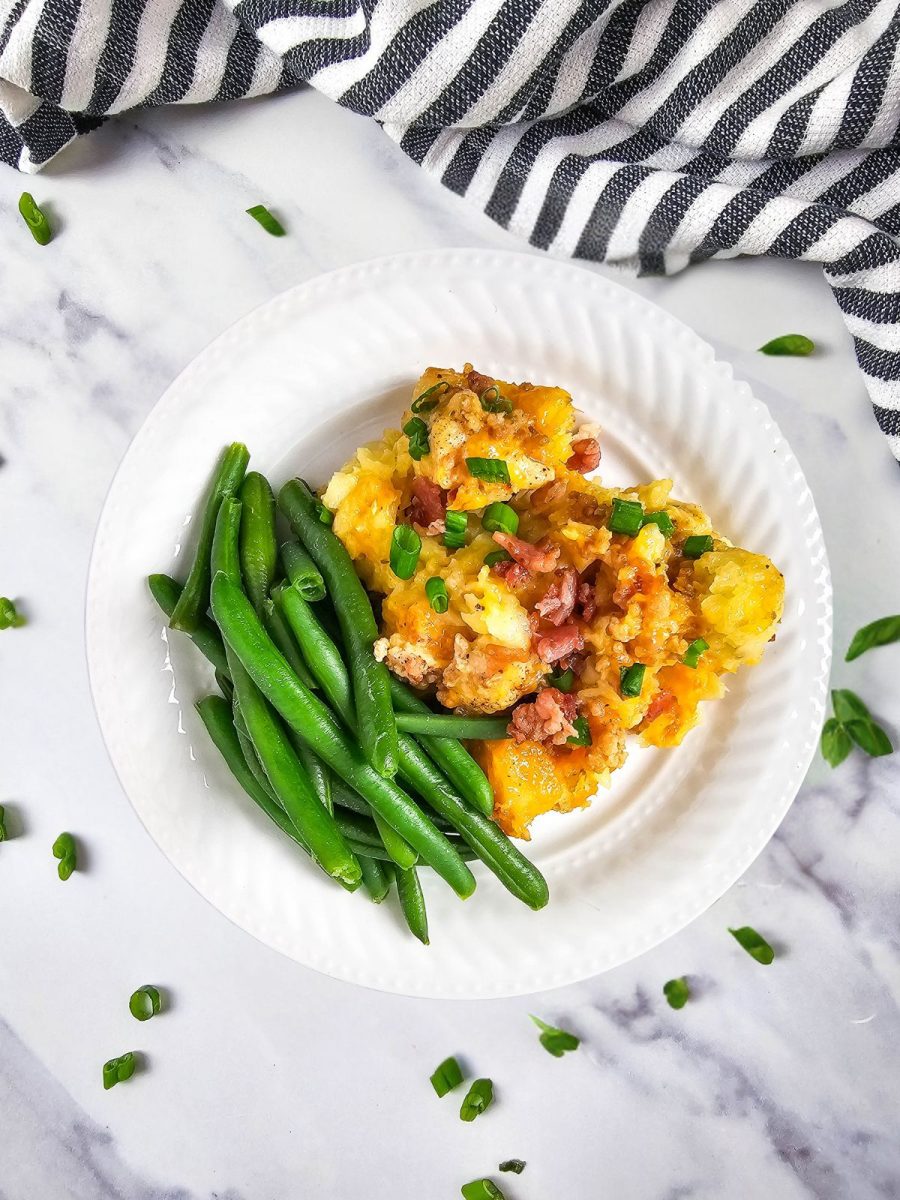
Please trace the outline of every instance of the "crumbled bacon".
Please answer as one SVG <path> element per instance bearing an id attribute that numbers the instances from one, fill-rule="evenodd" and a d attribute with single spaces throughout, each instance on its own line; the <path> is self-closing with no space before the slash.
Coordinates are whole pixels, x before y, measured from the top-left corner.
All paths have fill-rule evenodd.
<path id="1" fill-rule="evenodd" d="M 560 626 L 548 633 L 538 636 L 535 649 L 540 660 L 547 664 L 552 664 L 575 652 L 583 649 L 584 643 L 581 633 L 574 624 Z"/>
<path id="2" fill-rule="evenodd" d="M 506 559 L 492 565 L 491 571 L 501 578 L 511 587 L 517 587 L 524 583 L 530 578 L 531 574 L 526 567 L 511 559 Z"/>
<path id="3" fill-rule="evenodd" d="M 527 740 L 562 745 L 575 733 L 573 722 L 577 714 L 577 697 L 548 686 L 539 691 L 534 702 L 519 704 L 513 711 L 508 730 L 510 735 L 519 744 Z"/>
<path id="4" fill-rule="evenodd" d="M 553 625 L 559 626 L 565 623 L 572 616 L 576 602 L 577 574 L 573 567 L 566 567 L 556 572 L 555 578 L 544 595 L 535 605 L 536 611 Z"/>
<path id="5" fill-rule="evenodd" d="M 494 385 L 494 381 L 490 378 L 474 370 L 470 370 L 466 377 L 469 388 L 479 396 L 488 388 Z"/>
<path id="6" fill-rule="evenodd" d="M 509 553 L 514 560 L 528 570 L 538 573 L 548 573 L 555 569 L 559 556 L 559 547 L 552 545 L 535 545 L 498 529 L 492 535 L 495 542 Z"/>
<path id="7" fill-rule="evenodd" d="M 582 582 L 578 584 L 577 595 L 577 603 L 581 610 L 581 615 L 586 622 L 590 622 L 596 614 L 597 609 L 596 594 L 593 584 L 588 582 Z"/>
<path id="8" fill-rule="evenodd" d="M 546 511 L 565 495 L 567 488 L 566 482 L 561 479 L 555 479 L 534 490 L 531 500 L 531 510 L 539 512 Z"/>
<path id="9" fill-rule="evenodd" d="M 572 454 L 566 464 L 569 469 L 585 475 L 598 467 L 601 457 L 601 452 L 598 440 L 592 437 L 577 439 L 572 444 Z"/>
<path id="10" fill-rule="evenodd" d="M 413 481 L 411 499 L 406 511 L 409 522 L 423 534 L 432 535 L 443 533 L 445 528 L 445 498 L 441 488 L 437 484 L 423 476 L 416 476 Z"/>
<path id="11" fill-rule="evenodd" d="M 672 708 L 676 702 L 675 696 L 671 693 L 665 690 L 661 690 L 654 697 L 648 706 L 645 716 L 645 721 L 649 722 L 653 720 L 662 713 Z"/>

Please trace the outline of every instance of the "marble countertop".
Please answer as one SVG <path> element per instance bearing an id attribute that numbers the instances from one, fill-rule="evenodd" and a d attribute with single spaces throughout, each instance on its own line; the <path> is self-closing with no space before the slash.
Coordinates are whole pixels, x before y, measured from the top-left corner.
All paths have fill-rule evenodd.
<path id="1" fill-rule="evenodd" d="M 106 490 L 127 444 L 167 384 L 215 335 L 258 303 L 317 272 L 377 254 L 438 246 L 520 245 L 476 211 L 430 182 L 373 126 L 307 91 L 245 104 L 150 112 L 105 126 L 33 181 L 0 173 L 0 342 L 3 366 L 0 387 L 0 592 L 22 598 L 30 626 L 0 635 L 1 794 L 14 838 L 0 846 L 0 1197 L 4 1200 L 253 1200 L 447 1198 L 509 1156 L 528 1160 L 524 1175 L 501 1177 L 510 1200 L 864 1200 L 899 1196 L 900 938 L 897 856 L 900 833 L 900 758 L 853 758 L 833 773 L 818 759 L 782 827 L 747 875 L 700 920 L 640 960 L 586 983 L 528 999 L 474 1003 L 409 1000 L 341 985 L 282 958 L 224 920 L 173 870 L 146 834 L 118 786 L 92 711 L 83 646 L 83 597 L 92 537 Z M 670 280 L 624 281 L 695 327 L 769 405 L 806 471 L 822 518 L 835 582 L 836 684 L 855 687 L 896 737 L 900 728 L 900 646 L 878 651 L 847 667 L 841 653 L 858 625 L 900 607 L 900 475 L 870 411 L 839 313 L 817 266 L 763 261 L 708 263 Z M 431 1095 L 426 1077 L 451 1052 L 491 1068 L 500 1099 L 489 1118 L 467 1126 Z M 583 1038 L 581 1051 L 560 1060 L 535 1052 L 530 1010 L 566 1025 Z M 747 923 L 772 933 L 780 956 L 767 971 L 723 941 L 725 926 Z M 43 250 L 19 228 L 14 206 L 24 186 L 52 213 L 60 236 Z M 57 881 L 49 845 L 63 827 L 80 834 L 87 869 L 65 887 Z M 142 981 L 164 984 L 172 1000 L 165 1018 L 137 1028 L 125 1001 Z M 823 351 L 810 360 L 766 359 L 752 348 L 794 327 L 812 335 Z M 102 1091 L 100 1063 L 139 1041 L 148 1067 L 125 1087 Z M 282 214 L 291 237 L 267 240 L 243 212 L 262 201 Z M 661 983 L 685 972 L 694 979 L 696 999 L 679 1013 L 664 1004 Z"/>

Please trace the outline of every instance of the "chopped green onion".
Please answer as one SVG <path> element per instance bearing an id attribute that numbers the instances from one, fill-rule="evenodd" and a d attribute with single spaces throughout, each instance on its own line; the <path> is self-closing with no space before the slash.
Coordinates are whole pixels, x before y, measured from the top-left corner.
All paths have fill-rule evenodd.
<path id="1" fill-rule="evenodd" d="M 666 538 L 671 538 L 675 531 L 675 527 L 674 523 L 665 510 L 660 510 L 644 514 L 642 521 L 642 527 L 651 524 L 655 524 L 660 530 Z"/>
<path id="2" fill-rule="evenodd" d="M 581 1041 L 574 1035 L 566 1031 L 553 1027 L 532 1014 L 530 1014 L 533 1021 L 542 1032 L 539 1039 L 542 1046 L 554 1056 L 560 1058 L 564 1053 L 577 1049 Z"/>
<path id="3" fill-rule="evenodd" d="M 491 568 L 499 563 L 511 560 L 511 555 L 506 551 L 502 549 L 498 549 L 487 554 L 484 559 L 484 564 Z"/>
<path id="4" fill-rule="evenodd" d="M 510 1159 L 500 1163 L 498 1169 L 502 1172 L 511 1172 L 517 1174 L 521 1174 L 524 1170 L 526 1165 L 525 1161 L 518 1159 Z"/>
<path id="5" fill-rule="evenodd" d="M 612 532 L 633 537 L 640 531 L 643 519 L 643 507 L 640 502 L 627 500 L 617 497 L 612 500 L 612 508 L 608 523 L 608 527 Z"/>
<path id="6" fill-rule="evenodd" d="M 846 723 L 846 731 L 855 744 L 861 748 L 866 754 L 875 757 L 891 754 L 894 748 L 890 738 L 883 728 L 873 721 L 852 720 Z"/>
<path id="7" fill-rule="evenodd" d="M 453 510 L 448 510 L 445 515 L 445 531 L 443 539 L 445 546 L 450 549 L 457 549 L 464 546 L 468 523 L 468 513 Z"/>
<path id="8" fill-rule="evenodd" d="M 154 985 L 144 985 L 133 992 L 129 1001 L 129 1010 L 134 1018 L 142 1022 L 150 1019 L 159 1013 L 161 1005 L 160 993 Z"/>
<path id="9" fill-rule="evenodd" d="M 436 408 L 440 401 L 440 396 L 450 389 L 450 383 L 442 380 L 428 388 L 415 399 L 411 406 L 411 411 L 415 414 L 428 412 Z"/>
<path id="10" fill-rule="evenodd" d="M 636 697 L 641 694 L 646 666 L 640 663 L 635 663 L 628 667 L 620 670 L 620 692 L 623 697 Z"/>
<path id="11" fill-rule="evenodd" d="M 246 211 L 266 232 L 275 237 L 281 237 L 285 236 L 286 231 L 279 221 L 269 210 L 265 205 L 256 205 L 246 210 Z"/>
<path id="12" fill-rule="evenodd" d="M 327 526 L 332 526 L 334 519 L 334 513 L 330 510 L 320 501 L 316 500 L 314 503 L 314 510 L 319 522 Z"/>
<path id="13" fill-rule="evenodd" d="M 52 847 L 52 854 L 58 861 L 58 874 L 60 879 L 64 881 L 69 878 L 77 866 L 76 844 L 71 834 L 63 831 L 55 840 Z"/>
<path id="14" fill-rule="evenodd" d="M 894 615 L 879 619 L 861 628 L 855 633 L 845 656 L 845 661 L 852 661 L 870 649 L 900 641 L 900 615 Z"/>
<path id="15" fill-rule="evenodd" d="M 680 1009 L 684 1007 L 690 997 L 690 989 L 685 977 L 680 977 L 675 979 L 670 980 L 664 984 L 663 992 L 670 1006 L 674 1009 Z"/>
<path id="16" fill-rule="evenodd" d="M 463 1073 L 456 1058 L 451 1056 L 444 1060 L 430 1077 L 430 1081 L 437 1095 L 441 1098 L 457 1087 L 463 1080 Z"/>
<path id="17" fill-rule="evenodd" d="M 472 1181 L 462 1186 L 461 1193 L 463 1200 L 505 1200 L 504 1194 L 491 1180 L 484 1178 Z"/>
<path id="18" fill-rule="evenodd" d="M 566 694 L 570 693 L 574 684 L 574 672 L 571 668 L 563 672 L 554 671 L 549 674 L 546 679 L 547 685 L 553 687 Z"/>
<path id="19" fill-rule="evenodd" d="M 575 719 L 572 723 L 573 727 L 576 731 L 574 735 L 567 738 L 567 744 L 582 747 L 586 747 L 592 745 L 592 739 L 589 725 L 585 717 L 581 716 Z"/>
<path id="20" fill-rule="evenodd" d="M 495 385 L 490 385 L 479 397 L 483 410 L 490 413 L 511 413 L 513 409 L 512 400 L 502 397 L 498 387 Z"/>
<path id="21" fill-rule="evenodd" d="M 428 436 L 428 426 L 420 417 L 413 417 L 403 425 L 403 431 L 409 439 L 409 453 L 411 458 L 418 461 L 430 452 L 430 444 Z"/>
<path id="22" fill-rule="evenodd" d="M 26 192 L 21 195 L 18 204 L 19 211 L 29 228 L 35 241 L 41 245 L 46 245 L 52 240 L 53 232 L 47 218 L 30 193 Z"/>
<path id="23" fill-rule="evenodd" d="M 449 606 L 449 597 L 445 581 L 439 577 L 432 577 L 426 583 L 425 592 L 431 607 L 437 614 L 445 613 Z"/>
<path id="24" fill-rule="evenodd" d="M 692 559 L 696 559 L 700 557 L 704 554 L 713 550 L 713 539 L 711 535 L 692 535 L 685 540 L 682 547 L 682 553 L 685 558 Z"/>
<path id="25" fill-rule="evenodd" d="M 848 756 L 852 750 L 853 742 L 844 725 L 832 716 L 825 723 L 821 737 L 821 752 L 827 763 L 833 768 L 839 766 Z"/>
<path id="26" fill-rule="evenodd" d="M 772 356 L 808 356 L 815 350 L 814 342 L 805 335 L 795 334 L 787 334 L 771 340 L 759 348 L 760 352 Z"/>
<path id="27" fill-rule="evenodd" d="M 501 502 L 494 502 L 486 507 L 482 520 L 483 529 L 490 532 L 500 531 L 515 535 L 519 527 L 519 516 L 508 504 Z"/>
<path id="28" fill-rule="evenodd" d="M 0 805 L 0 843 L 8 839 L 8 833 L 5 822 L 5 810 L 3 805 Z"/>
<path id="29" fill-rule="evenodd" d="M 136 1068 L 136 1058 L 134 1052 L 128 1052 L 103 1064 L 102 1070 L 103 1086 L 107 1091 L 118 1083 L 126 1081 L 132 1077 Z"/>
<path id="30" fill-rule="evenodd" d="M 465 459 L 468 470 L 473 477 L 486 482 L 499 483 L 510 485 L 511 482 L 507 463 L 504 459 L 472 457 Z"/>
<path id="31" fill-rule="evenodd" d="M 697 669 L 699 659 L 703 653 L 709 649 L 708 643 L 702 638 L 696 638 L 689 644 L 681 661 L 685 665 L 693 669 Z"/>
<path id="32" fill-rule="evenodd" d="M 401 524 L 395 527 L 392 536 L 390 551 L 390 566 L 395 575 L 401 579 L 410 579 L 415 572 L 418 562 L 422 544 L 420 535 L 409 525 Z"/>
<path id="33" fill-rule="evenodd" d="M 26 621 L 24 617 L 19 613 L 14 602 L 8 598 L 4 597 L 0 597 L 0 630 L 8 628 L 17 628 L 25 625 Z"/>
<path id="34" fill-rule="evenodd" d="M 471 1122 L 489 1107 L 493 1099 L 493 1088 L 492 1081 L 487 1078 L 479 1078 L 472 1083 L 462 1103 L 460 1111 L 460 1116 L 463 1121 Z"/>
<path id="35" fill-rule="evenodd" d="M 775 955 L 774 950 L 764 938 L 751 927 L 746 926 L 737 929 L 729 928 L 729 932 L 747 953 L 762 965 L 770 965 L 774 959 Z"/>

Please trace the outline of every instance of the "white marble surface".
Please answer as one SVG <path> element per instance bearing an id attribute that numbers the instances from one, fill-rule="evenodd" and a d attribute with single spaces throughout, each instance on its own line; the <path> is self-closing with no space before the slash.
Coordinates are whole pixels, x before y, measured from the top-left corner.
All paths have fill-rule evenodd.
<path id="1" fill-rule="evenodd" d="M 258 303 L 311 274 L 379 253 L 443 245 L 516 245 L 503 231 L 419 174 L 377 129 L 308 92 L 237 106 L 149 113 L 104 128 L 27 186 L 54 213 L 60 236 L 43 250 L 19 227 L 14 205 L 26 182 L 7 170 L 0 174 L 0 454 L 0 593 L 22 597 L 29 628 L 0 635 L 1 796 L 19 836 L 0 846 L 0 1197 L 4 1200 L 151 1200 L 448 1197 L 510 1155 L 529 1161 L 523 1176 L 501 1176 L 510 1200 L 865 1200 L 900 1196 L 900 1076 L 898 848 L 900 759 L 853 759 L 833 773 L 818 760 L 782 828 L 747 876 L 701 919 L 662 947 L 601 978 L 537 998 L 475 1004 L 413 1001 L 353 989 L 286 961 L 222 919 L 170 867 L 136 820 L 114 777 L 91 709 L 83 647 L 83 593 L 93 531 L 112 474 L 131 437 L 168 382 L 217 333 Z M 674 279 L 630 283 L 699 330 L 768 403 L 805 468 L 822 516 L 835 581 L 837 684 L 856 687 L 896 736 L 900 727 L 900 646 L 877 651 L 846 667 L 840 654 L 857 625 L 900 607 L 899 472 L 873 422 L 836 307 L 816 266 L 767 262 L 711 263 Z M 498 1103 L 472 1126 L 432 1095 L 426 1077 L 451 1052 L 497 1082 Z M 537 1047 L 529 1010 L 568 1025 L 583 1038 L 582 1050 L 558 1062 Z M 765 359 L 752 348 L 791 328 L 813 335 L 823 352 L 809 361 Z M 767 971 L 732 944 L 725 927 L 748 922 L 769 933 L 781 953 Z M 132 988 L 151 980 L 170 989 L 171 1010 L 138 1026 L 125 1007 Z M 145 1053 L 147 1069 L 126 1086 L 103 1092 L 100 1063 L 132 1046 Z M 87 869 L 62 885 L 49 846 L 63 827 L 81 838 Z M 269 240 L 242 211 L 260 200 L 280 212 L 292 236 Z M 661 999 L 662 982 L 685 971 L 695 979 L 696 1000 L 676 1014 Z"/>

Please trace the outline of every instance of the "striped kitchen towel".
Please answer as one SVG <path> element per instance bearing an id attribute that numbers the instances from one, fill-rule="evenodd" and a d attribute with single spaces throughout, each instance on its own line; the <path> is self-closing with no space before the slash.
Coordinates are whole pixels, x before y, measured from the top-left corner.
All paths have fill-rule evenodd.
<path id="1" fill-rule="evenodd" d="M 342 104 L 374 118 L 420 166 L 534 245 L 558 254 L 620 264 L 643 273 L 672 273 L 702 258 L 763 254 L 820 261 L 852 335 L 879 424 L 900 460 L 900 3 L 894 0 L 399 0 L 0 0 L 0 159 L 29 172 L 37 170 L 76 136 L 130 107 L 254 96 L 305 81 Z"/>

